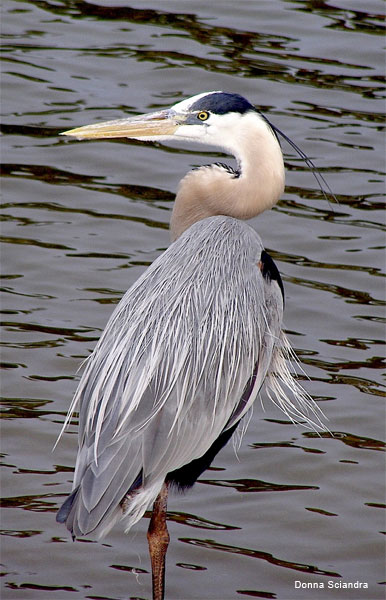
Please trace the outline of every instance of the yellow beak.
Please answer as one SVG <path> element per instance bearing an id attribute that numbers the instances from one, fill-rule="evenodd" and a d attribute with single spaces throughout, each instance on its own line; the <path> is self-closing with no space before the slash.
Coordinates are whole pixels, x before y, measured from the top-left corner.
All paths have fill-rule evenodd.
<path id="1" fill-rule="evenodd" d="M 169 110 L 165 110 L 124 119 L 108 121 L 84 126 L 63 132 L 59 135 L 73 136 L 79 139 L 125 138 L 145 139 L 149 140 L 160 139 L 160 136 L 172 136 L 181 124 L 181 119 L 175 119 L 176 115 L 172 115 Z"/>

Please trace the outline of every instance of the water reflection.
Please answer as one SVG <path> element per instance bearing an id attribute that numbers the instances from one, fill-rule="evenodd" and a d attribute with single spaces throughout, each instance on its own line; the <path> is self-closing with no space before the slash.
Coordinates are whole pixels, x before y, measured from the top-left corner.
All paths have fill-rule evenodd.
<path id="1" fill-rule="evenodd" d="M 338 4 L 330 1 L 321 0 L 316 4 L 310 0 L 295 0 L 296 9 L 329 17 L 333 21 L 328 27 L 335 29 L 351 31 L 355 30 L 376 35 L 381 33 L 384 16 L 382 12 L 377 13 L 361 10 L 357 10 L 352 7 L 342 7 Z"/>
<path id="2" fill-rule="evenodd" d="M 148 3 L 133 9 L 129 2 L 23 1 L 16 3 L 5 0 L 3 15 L 3 215 L 2 460 L 4 574 L 2 595 L 4 600 L 80 596 L 90 598 L 150 598 L 150 580 L 144 519 L 132 539 L 115 530 L 103 545 L 86 540 L 74 545 L 55 524 L 54 512 L 71 487 L 77 428 L 76 418 L 53 456 L 51 452 L 77 382 L 80 363 L 89 355 L 119 297 L 168 244 L 168 221 L 178 179 L 193 165 L 228 160 L 223 153 L 126 142 L 82 144 L 65 142 L 58 134 L 72 126 L 165 107 L 192 94 L 211 89 L 239 91 L 257 105 L 310 155 L 334 191 L 339 203 L 326 203 L 304 164 L 285 148 L 288 175 L 286 192 L 276 209 L 253 222 L 280 268 L 286 286 L 286 327 L 307 375 L 300 376 L 304 385 L 324 407 L 331 432 L 304 432 L 273 411 L 266 416 L 258 405 L 236 460 L 231 445 L 222 452 L 213 468 L 188 496 L 175 498 L 168 515 L 172 538 L 168 570 L 171 598 L 294 597 L 293 577 L 312 582 L 341 575 L 343 581 L 365 578 L 370 586 L 368 598 L 383 598 L 383 486 L 384 383 L 382 379 L 384 307 L 383 123 L 384 64 L 381 52 L 383 17 L 373 8 L 377 3 L 283 1 L 237 2 L 237 12 L 230 2 Z M 216 540 L 197 539 L 198 532 L 211 532 Z M 309 597 L 297 589 L 296 599 Z"/>
<path id="3" fill-rule="evenodd" d="M 23 510 L 37 512 L 56 512 L 56 501 L 48 501 L 44 499 L 49 498 L 54 498 L 58 495 L 54 494 L 41 494 L 37 495 L 15 497 L 3 498 L 1 501 L 1 507 L 6 508 L 22 508 Z"/>
<path id="4" fill-rule="evenodd" d="M 238 594 L 247 596 L 252 597 L 263 598 L 275 600 L 277 597 L 277 595 L 273 593 L 261 591 L 243 590 L 237 590 Z"/>
<path id="5" fill-rule="evenodd" d="M 286 568 L 305 573 L 316 575 L 321 575 L 331 577 L 342 577 L 339 573 L 324 570 L 312 565 L 293 562 L 278 558 L 269 553 L 251 549 L 225 545 L 212 540 L 201 540 L 193 538 L 180 538 L 180 541 L 196 546 L 202 547 L 213 550 L 218 550 L 227 553 L 241 554 L 241 555 L 266 561 L 277 566 Z"/>
<path id="6" fill-rule="evenodd" d="M 289 484 L 279 484 L 251 479 L 235 480 L 214 480 L 206 479 L 199 482 L 203 484 L 228 488 L 230 487 L 239 492 L 277 492 L 305 490 L 315 490 L 319 488 L 316 486 L 299 485 Z"/>
<path id="7" fill-rule="evenodd" d="M 2 404 L 4 408 L 2 415 L 2 419 L 38 418 L 41 416 L 51 415 L 56 411 L 37 410 L 53 401 L 24 398 L 10 398 L 2 397 Z"/>
<path id="8" fill-rule="evenodd" d="M 321 433 L 320 437 L 329 437 L 342 442 L 347 445 L 354 448 L 358 449 L 362 449 L 382 451 L 386 450 L 386 444 L 380 440 L 376 440 L 369 438 L 359 436 L 354 434 L 343 432 L 334 431 L 330 433 Z M 314 432 L 307 432 L 302 435 L 307 438 L 311 439 L 319 436 L 319 434 L 315 434 Z"/>
<path id="9" fill-rule="evenodd" d="M 56 593 L 60 591 L 73 592 L 77 592 L 78 590 L 71 586 L 57 586 L 51 585 L 53 586 L 42 585 L 30 583 L 25 583 L 18 585 L 14 583 L 6 583 L 5 587 L 11 590 L 18 590 L 16 591 L 25 590 L 30 590 L 42 592 L 54 592 Z"/>
<path id="10" fill-rule="evenodd" d="M 201 529 L 216 530 L 227 530 L 225 531 L 240 529 L 239 527 L 213 522 L 195 515 L 185 513 L 168 511 L 168 520 L 172 521 L 192 527 Z M 150 518 L 150 512 L 146 515 Z"/>

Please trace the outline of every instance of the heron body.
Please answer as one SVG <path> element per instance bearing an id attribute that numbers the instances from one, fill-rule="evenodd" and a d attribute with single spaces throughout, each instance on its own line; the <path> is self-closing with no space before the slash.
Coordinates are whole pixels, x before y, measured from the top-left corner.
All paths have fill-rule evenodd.
<path id="1" fill-rule="evenodd" d="M 207 467 L 250 409 L 263 385 L 287 415 L 311 422 L 306 410 L 315 411 L 315 407 L 290 373 L 286 361 L 290 348 L 282 330 L 283 288 L 279 273 L 258 235 L 245 221 L 276 204 L 284 187 L 284 168 L 281 150 L 274 128 L 248 101 L 236 94 L 213 92 L 198 95 L 157 113 L 78 128 L 65 133 L 82 139 L 125 137 L 149 140 L 179 139 L 218 146 L 237 157 L 237 170 L 218 163 L 190 171 L 180 183 L 171 220 L 172 242 L 126 293 L 116 308 L 85 368 L 70 411 L 79 410 L 79 446 L 72 492 L 58 513 L 57 521 L 64 522 L 74 537 L 88 536 L 103 537 L 118 519 L 124 519 L 126 532 L 139 520 L 151 503 L 155 502 L 154 513 L 166 515 L 166 487 L 173 485 L 183 488 L 190 487 Z M 163 583 L 155 585 L 153 568 L 153 598 L 163 598 Z M 157 525 L 154 519 L 149 530 L 149 541 Z"/>

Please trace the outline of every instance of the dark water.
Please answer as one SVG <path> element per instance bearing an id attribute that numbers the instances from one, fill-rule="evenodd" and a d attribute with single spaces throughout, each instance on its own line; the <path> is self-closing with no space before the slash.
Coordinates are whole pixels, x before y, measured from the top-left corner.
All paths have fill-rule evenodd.
<path id="1" fill-rule="evenodd" d="M 333 435 L 318 436 L 290 423 L 265 399 L 264 410 L 258 405 L 236 457 L 231 444 L 220 453 L 213 466 L 187 496 L 173 496 L 169 503 L 170 544 L 167 567 L 167 597 L 174 600 L 255 598 L 320 600 L 331 598 L 372 600 L 384 597 L 384 404 L 385 388 L 382 376 L 384 349 L 384 193 L 383 82 L 383 2 L 370 0 L 290 1 L 283 0 L 83 2 L 74 0 L 4 1 L 2 10 L 3 62 L 2 88 L 3 154 L 2 298 L 3 424 L 2 599 L 149 599 L 151 594 L 145 517 L 128 537 L 117 527 L 103 544 L 84 541 L 72 544 L 65 530 L 55 523 L 55 511 L 70 489 L 76 444 L 76 426 L 72 425 L 55 452 L 51 451 L 76 386 L 78 366 L 92 349 L 121 294 L 168 244 L 168 223 L 177 182 L 191 166 L 216 160 L 217 154 L 189 148 L 121 141 L 80 143 L 57 137 L 60 131 L 94 121 L 166 107 L 200 91 L 220 89 L 243 93 L 311 156 L 337 196 L 339 205 L 326 202 L 311 174 L 287 146 L 287 190 L 278 206 L 253 222 L 282 272 L 287 294 L 285 325 L 310 381 L 304 383 L 324 411 Z M 359 581 L 369 588 L 329 588 Z M 297 589 L 295 582 L 319 584 L 319 589 Z"/>

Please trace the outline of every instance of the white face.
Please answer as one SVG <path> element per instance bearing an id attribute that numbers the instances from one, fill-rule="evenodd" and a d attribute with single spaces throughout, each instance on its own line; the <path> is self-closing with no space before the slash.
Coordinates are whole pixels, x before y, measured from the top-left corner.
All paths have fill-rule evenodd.
<path id="1" fill-rule="evenodd" d="M 263 117 L 250 106 L 251 110 L 245 109 L 241 113 L 236 111 L 223 114 L 213 112 L 209 109 L 217 104 L 212 99 L 213 94 L 223 94 L 229 99 L 229 95 L 222 92 L 213 91 L 198 94 L 175 104 L 171 108 L 144 115 L 89 125 L 71 130 L 63 133 L 82 139 L 129 138 L 150 141 L 169 141 L 176 140 L 192 142 L 192 141 L 221 148 L 230 153 L 238 156 L 243 149 L 251 127 L 259 137 L 267 139 L 273 138 L 272 132 Z"/>
<path id="2" fill-rule="evenodd" d="M 237 111 L 219 115 L 205 110 L 205 103 L 201 103 L 204 108 L 200 111 L 192 111 L 191 108 L 199 99 L 217 92 L 199 94 L 174 105 L 169 112 L 172 119 L 175 115 L 177 122 L 180 115 L 181 123 L 169 139 L 192 141 L 221 148 L 233 154 L 238 152 L 242 147 L 245 136 L 252 127 L 258 134 L 263 136 L 274 137 L 267 123 L 259 113 L 252 111 L 241 114 Z M 204 115 L 204 119 L 199 118 Z"/>
<path id="3" fill-rule="evenodd" d="M 209 144 L 213 143 L 208 139 L 208 131 L 209 127 L 213 122 L 213 116 L 211 113 L 206 121 L 199 120 L 190 109 L 196 102 L 202 98 L 219 92 L 214 91 L 201 93 L 177 103 L 170 108 L 169 113 L 171 117 L 175 116 L 177 120 L 180 115 L 181 120 L 181 124 L 173 134 L 173 138 L 186 141 L 194 141 Z M 186 125 L 184 122 L 186 118 Z"/>
<path id="4" fill-rule="evenodd" d="M 237 113 L 231 113 L 224 115 L 220 115 L 209 113 L 208 119 L 201 122 L 197 117 L 197 124 L 191 121 L 187 124 L 181 124 L 173 135 L 174 139 L 179 139 L 189 141 L 195 141 L 210 145 L 219 146 L 223 148 L 229 148 L 228 139 L 234 141 L 236 132 L 237 132 L 239 123 L 243 116 Z"/>

